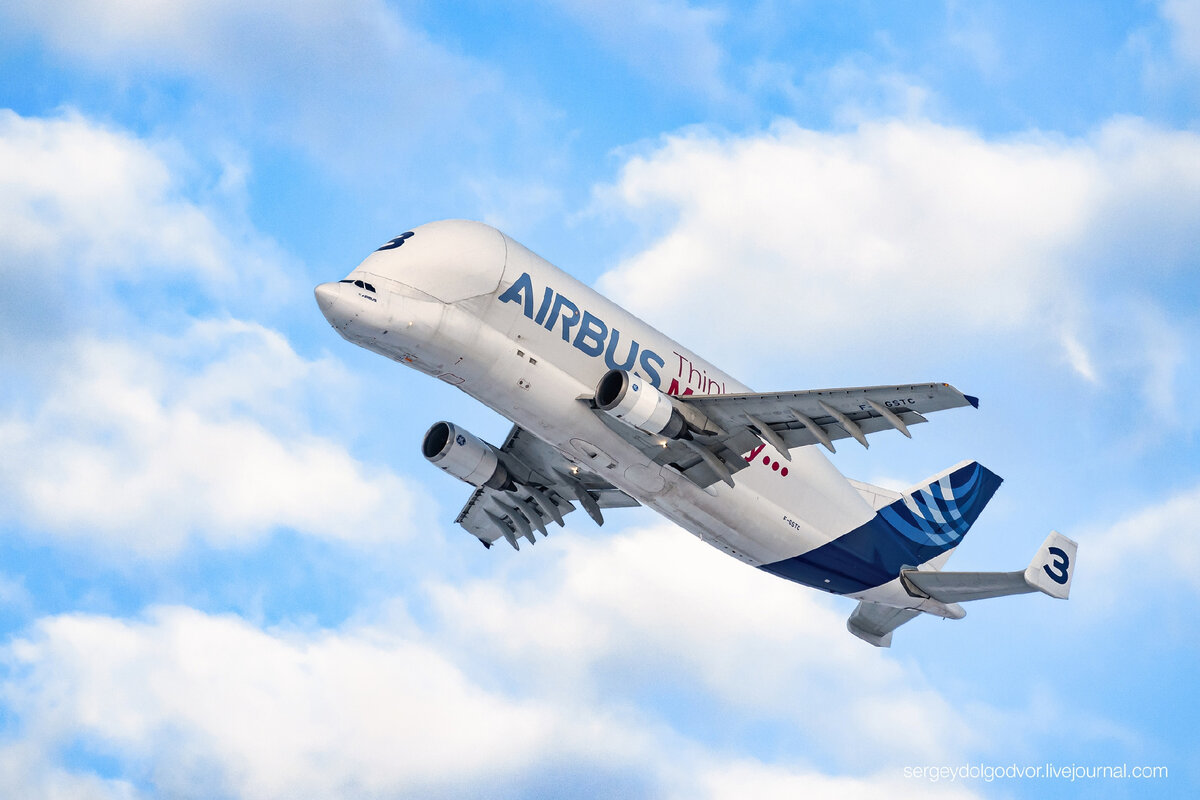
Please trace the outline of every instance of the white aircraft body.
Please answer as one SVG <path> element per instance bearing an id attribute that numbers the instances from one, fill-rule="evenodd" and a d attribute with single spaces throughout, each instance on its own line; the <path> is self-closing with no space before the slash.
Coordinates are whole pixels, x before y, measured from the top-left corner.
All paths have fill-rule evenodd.
<path id="1" fill-rule="evenodd" d="M 480 223 L 454 220 L 429 223 L 396 237 L 366 258 L 346 279 L 316 286 L 317 303 L 329 323 L 347 340 L 460 388 L 516 424 L 500 448 L 446 421 L 431 426 L 422 443 L 423 453 L 436 466 L 476 487 L 456 521 L 488 547 L 501 538 L 519 550 L 519 540 L 533 541 L 578 506 L 602 525 L 602 509 L 645 505 L 742 562 L 798 583 L 861 601 L 847 621 L 850 632 L 877 646 L 889 646 L 893 629 L 922 613 L 956 619 L 965 616 L 959 602 L 1037 590 L 1066 599 L 1074 568 L 1076 543 L 1052 531 L 1026 569 L 1013 572 L 942 572 L 942 567 L 1002 480 L 977 462 L 964 462 L 901 492 L 846 479 L 818 449 L 850 436 L 866 447 L 869 434 L 894 429 L 906 435 L 927 413 L 979 403 L 945 383 L 758 394 L 495 229 Z"/>

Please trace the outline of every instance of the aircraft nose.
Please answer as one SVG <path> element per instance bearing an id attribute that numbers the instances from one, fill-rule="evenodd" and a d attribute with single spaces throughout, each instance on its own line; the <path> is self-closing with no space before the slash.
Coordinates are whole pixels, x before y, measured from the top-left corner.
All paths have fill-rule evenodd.
<path id="1" fill-rule="evenodd" d="M 322 313 L 331 324 L 335 324 L 334 308 L 340 294 L 338 284 L 334 283 L 323 283 L 315 287 L 314 294 L 318 305 Z"/>

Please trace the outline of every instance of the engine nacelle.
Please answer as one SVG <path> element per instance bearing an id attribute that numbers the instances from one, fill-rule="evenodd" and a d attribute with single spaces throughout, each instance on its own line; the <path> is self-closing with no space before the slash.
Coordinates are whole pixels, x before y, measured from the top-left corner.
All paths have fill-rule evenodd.
<path id="1" fill-rule="evenodd" d="M 686 429 L 686 424 L 668 396 L 640 377 L 623 370 L 613 369 L 604 374 L 597 386 L 595 401 L 600 409 L 620 420 L 648 434 L 661 435 L 672 439 L 679 438 Z"/>
<path id="2" fill-rule="evenodd" d="M 494 447 L 465 430 L 443 420 L 435 424 L 427 431 L 422 442 L 422 453 L 431 463 L 450 474 L 476 487 L 486 486 L 496 489 L 502 489 L 511 484 L 508 472 Z"/>

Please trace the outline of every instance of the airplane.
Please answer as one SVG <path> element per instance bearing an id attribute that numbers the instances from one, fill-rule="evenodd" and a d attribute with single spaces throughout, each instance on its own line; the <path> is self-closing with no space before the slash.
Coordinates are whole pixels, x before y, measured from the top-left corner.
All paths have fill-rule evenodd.
<path id="1" fill-rule="evenodd" d="M 374 251 L 344 279 L 315 287 L 316 302 L 328 322 L 348 341 L 454 386 L 515 423 L 500 447 L 448 421 L 432 424 L 420 444 L 425 459 L 474 488 L 455 521 L 489 548 L 501 539 L 519 551 L 521 539 L 534 543 L 578 507 L 601 526 L 609 509 L 644 505 L 743 563 L 788 580 L 859 601 L 846 623 L 850 633 L 877 647 L 890 647 L 894 629 L 922 614 L 952 619 L 965 617 L 961 602 L 1036 591 L 1066 600 L 1074 573 L 1077 543 L 1052 530 L 1025 569 L 1009 572 L 946 572 L 942 568 L 1002 481 L 975 460 L 958 464 L 900 492 L 845 478 L 818 448 L 836 452 L 834 441 L 851 438 L 867 448 L 869 436 L 892 429 L 906 436 L 931 413 L 979 403 L 947 383 L 757 393 L 491 226 L 471 220 L 444 220 L 411 228 Z"/>

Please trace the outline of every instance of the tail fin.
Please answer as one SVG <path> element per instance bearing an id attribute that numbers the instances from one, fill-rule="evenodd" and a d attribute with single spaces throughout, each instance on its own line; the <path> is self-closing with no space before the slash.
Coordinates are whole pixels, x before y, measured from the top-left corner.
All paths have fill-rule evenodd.
<path id="1" fill-rule="evenodd" d="M 867 522 L 821 546 L 792 558 L 761 566 L 764 570 L 791 580 L 838 594 L 851 594 L 879 586 L 896 579 L 905 568 L 933 563 L 936 568 L 941 562 L 937 561 L 956 547 L 1001 483 L 1001 478 L 972 460 L 953 467 L 900 494 L 899 498 L 880 508 Z"/>
<path id="2" fill-rule="evenodd" d="M 880 509 L 878 515 L 901 544 L 912 553 L 911 566 L 919 565 L 953 549 L 976 520 L 1003 480 L 974 460 L 956 465 L 903 492 L 900 499 Z"/>

